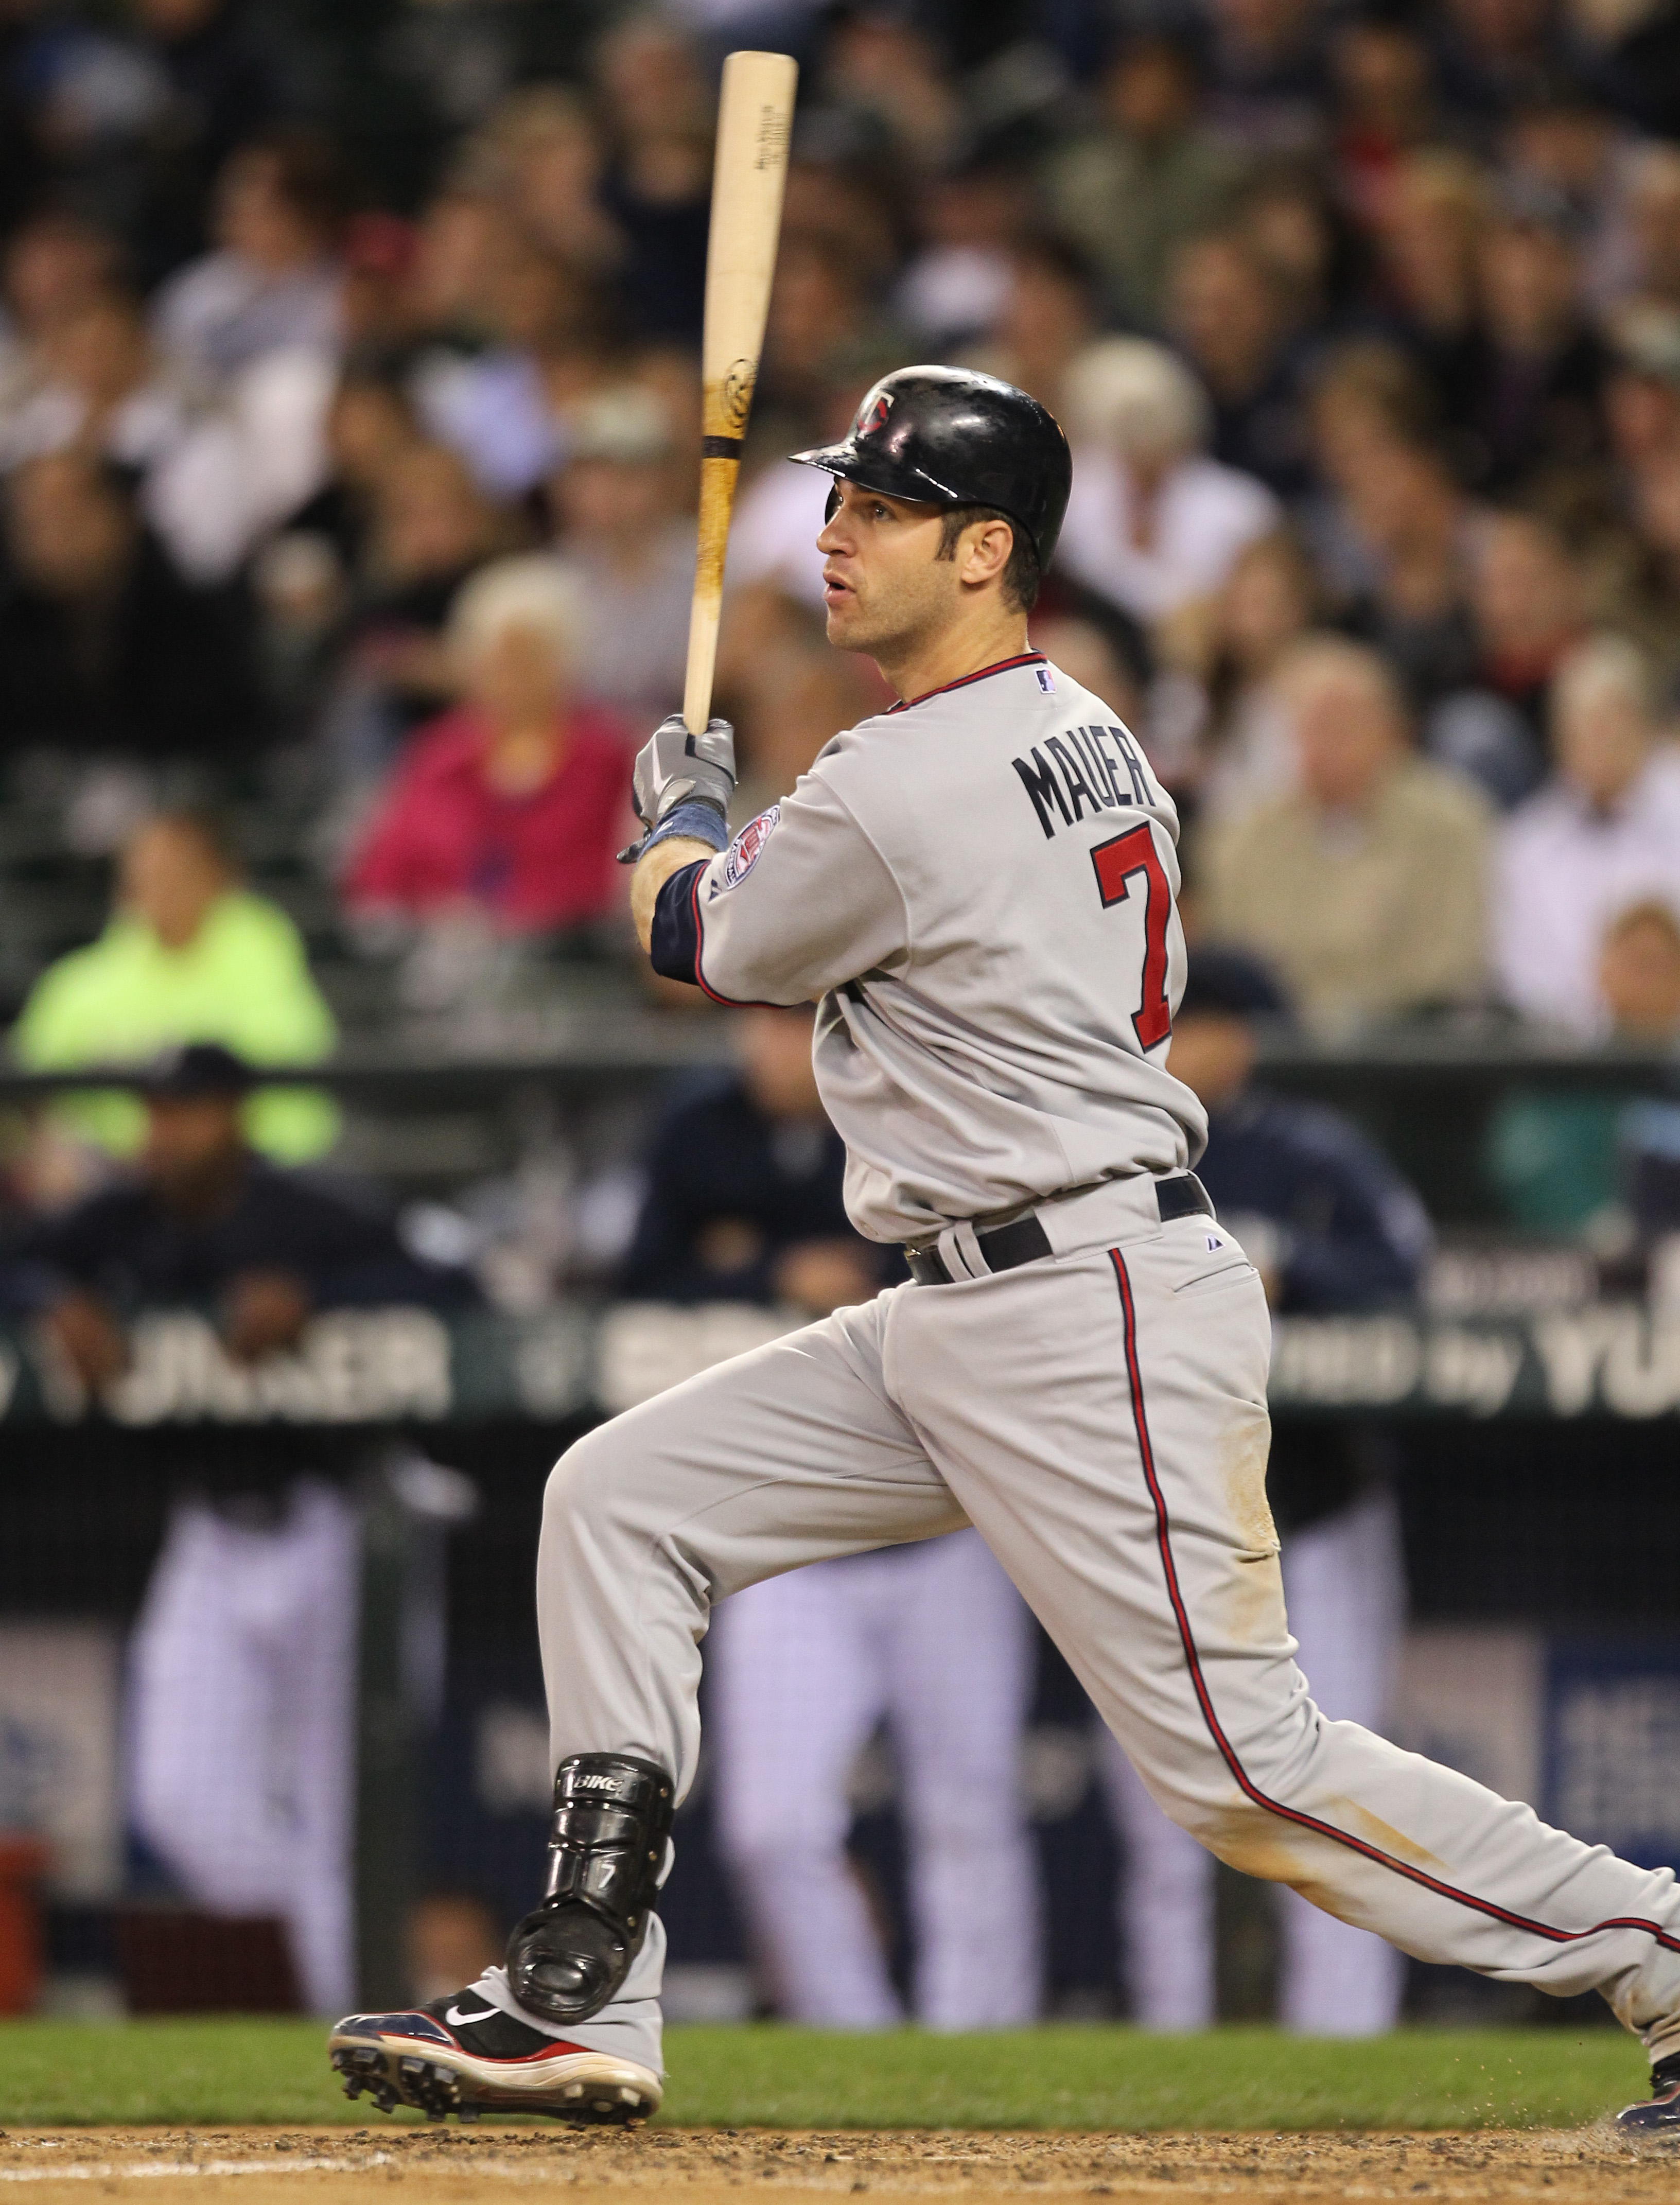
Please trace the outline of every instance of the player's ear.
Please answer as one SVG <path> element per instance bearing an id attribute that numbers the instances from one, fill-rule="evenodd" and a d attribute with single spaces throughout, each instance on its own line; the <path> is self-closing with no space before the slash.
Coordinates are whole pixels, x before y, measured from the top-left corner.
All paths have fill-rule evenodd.
<path id="1" fill-rule="evenodd" d="M 965 532 L 960 568 L 961 579 L 977 587 L 1000 577 L 1007 568 L 1013 550 L 1013 528 L 1010 522 L 999 517 L 974 522 Z"/>

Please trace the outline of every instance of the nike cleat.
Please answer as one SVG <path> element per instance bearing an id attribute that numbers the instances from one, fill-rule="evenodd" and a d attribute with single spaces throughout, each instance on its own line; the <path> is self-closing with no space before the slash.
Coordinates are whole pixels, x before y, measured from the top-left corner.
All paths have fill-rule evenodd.
<path id="1" fill-rule="evenodd" d="M 1680 2149 L 1680 2055 L 1675 2055 L 1656 2064 L 1652 2070 L 1652 2096 L 1626 2107 L 1616 2117 L 1614 2125 L 1617 2134 L 1632 2143 L 1651 2143 L 1666 2149 Z"/>
<path id="2" fill-rule="evenodd" d="M 329 2057 L 353 2101 L 366 2092 L 383 2113 L 406 2102 L 439 2121 L 452 2113 L 468 2122 L 483 2112 L 521 2113 L 585 2124 L 622 2124 L 649 2118 L 659 2107 L 662 2086 L 651 2069 L 615 2055 L 592 2050 L 535 2030 L 469 1991 L 407 2012 L 351 2015 L 337 2024 L 329 2036 Z"/>

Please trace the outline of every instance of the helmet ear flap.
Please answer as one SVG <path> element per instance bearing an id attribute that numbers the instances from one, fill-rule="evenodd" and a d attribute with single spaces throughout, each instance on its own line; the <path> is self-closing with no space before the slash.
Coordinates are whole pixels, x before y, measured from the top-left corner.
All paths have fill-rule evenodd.
<path id="1" fill-rule="evenodd" d="M 825 505 L 824 521 L 825 526 L 833 520 L 840 508 L 840 490 L 838 478 L 833 478 Z"/>

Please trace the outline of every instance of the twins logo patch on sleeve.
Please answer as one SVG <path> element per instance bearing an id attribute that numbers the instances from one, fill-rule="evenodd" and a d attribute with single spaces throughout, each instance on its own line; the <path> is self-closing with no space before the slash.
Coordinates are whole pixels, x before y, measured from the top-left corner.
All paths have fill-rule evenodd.
<path id="1" fill-rule="evenodd" d="M 751 869 L 780 820 L 780 805 L 772 805 L 747 823 L 729 844 L 721 876 L 712 884 L 709 895 L 714 896 L 738 885 Z"/>

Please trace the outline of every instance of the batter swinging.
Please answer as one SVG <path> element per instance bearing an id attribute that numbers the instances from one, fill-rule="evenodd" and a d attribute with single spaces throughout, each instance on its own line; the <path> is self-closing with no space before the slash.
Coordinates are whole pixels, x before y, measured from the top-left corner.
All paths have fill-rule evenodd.
<path id="1" fill-rule="evenodd" d="M 834 740 L 793 793 L 724 845 L 733 777 L 730 729 L 664 723 L 638 759 L 635 916 L 656 968 L 727 1002 L 819 1001 L 814 1061 L 825 1105 L 848 1145 L 847 1208 L 864 1233 L 905 1243 L 914 1281 L 717 1368 L 601 1427 L 566 1453 L 549 1481 L 537 1578 L 556 1791 L 546 1895 L 513 1933 L 506 1968 L 421 2012 L 351 2018 L 330 2040 L 347 2084 L 440 2113 L 498 2105 L 609 2119 L 650 2111 L 660 2099 L 662 1929 L 651 1908 L 670 1860 L 669 1822 L 696 1771 L 700 1646 L 715 1601 L 798 1564 L 977 1526 L 1051 1633 L 1162 1809 L 1216 1853 L 1421 1956 L 1566 1994 L 1596 1987 L 1651 2054 L 1653 2096 L 1620 2115 L 1625 2127 L 1680 2137 L 1680 1897 L 1670 1869 L 1641 1869 L 1541 1824 L 1532 1811 L 1315 1709 L 1294 1661 L 1266 1490 L 1268 1322 L 1259 1279 L 1190 1171 L 1205 1139 L 1202 1106 L 1169 1070 L 1170 1023 L 1185 976 L 1173 806 L 1112 710 L 1030 649 L 1026 619 L 1066 507 L 1072 464 L 1057 423 L 1027 395 L 980 374 L 914 367 L 876 385 L 844 443 L 797 455 L 835 478 L 822 550 L 830 641 L 872 656 L 903 702 Z"/>

